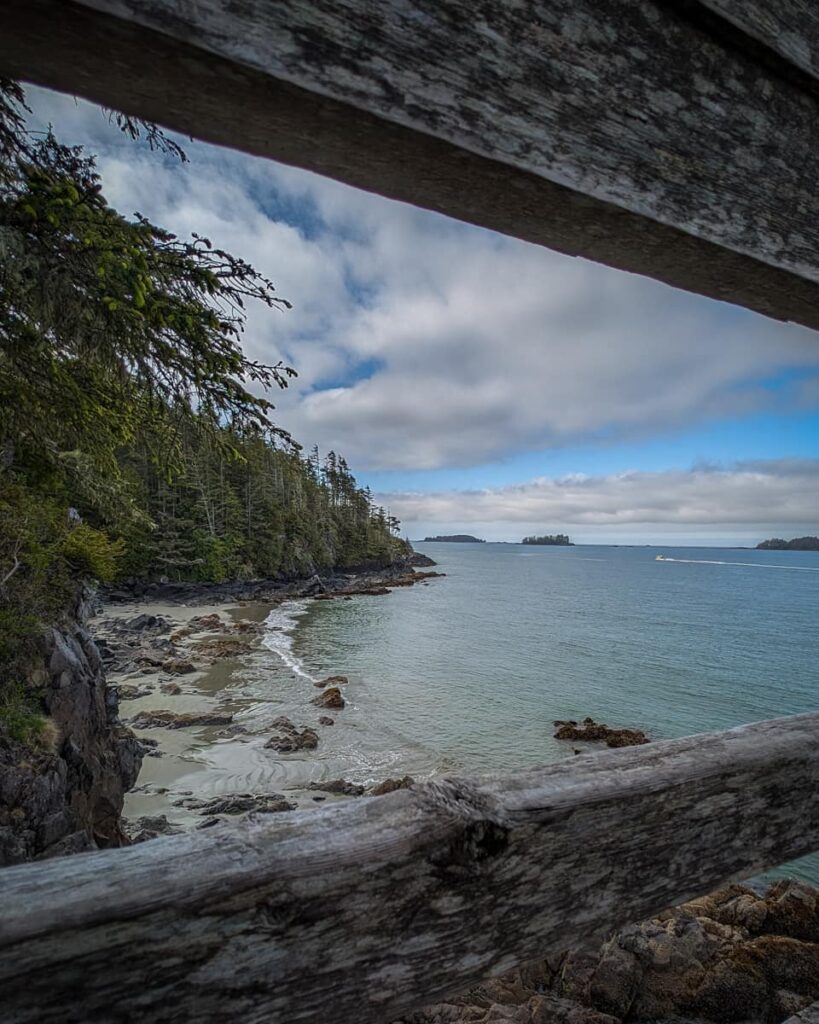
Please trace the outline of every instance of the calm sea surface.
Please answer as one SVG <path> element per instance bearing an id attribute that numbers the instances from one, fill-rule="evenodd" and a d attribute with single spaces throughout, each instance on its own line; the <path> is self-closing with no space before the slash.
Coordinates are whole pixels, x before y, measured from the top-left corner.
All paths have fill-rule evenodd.
<path id="1" fill-rule="evenodd" d="M 240 719 L 261 732 L 273 713 L 313 724 L 313 681 L 334 672 L 349 675 L 348 708 L 336 715 L 336 726 L 323 729 L 319 750 L 308 757 L 277 756 L 250 742 L 236 761 L 236 744 L 225 745 L 222 788 L 298 788 L 308 781 L 340 777 L 363 783 L 406 772 L 420 779 L 442 773 L 511 770 L 572 756 L 571 745 L 553 740 L 553 719 L 592 717 L 612 725 L 641 727 L 653 737 L 676 737 L 819 708 L 819 553 L 769 552 L 728 549 L 662 548 L 663 553 L 680 561 L 655 561 L 659 548 L 584 546 L 566 548 L 495 544 L 418 544 L 418 549 L 434 557 L 447 577 L 385 596 L 328 602 L 291 602 L 270 613 L 266 642 L 232 683 Z M 819 854 L 798 864 L 793 871 L 819 885 Z M 209 751 L 210 769 L 219 769 L 219 746 Z"/>

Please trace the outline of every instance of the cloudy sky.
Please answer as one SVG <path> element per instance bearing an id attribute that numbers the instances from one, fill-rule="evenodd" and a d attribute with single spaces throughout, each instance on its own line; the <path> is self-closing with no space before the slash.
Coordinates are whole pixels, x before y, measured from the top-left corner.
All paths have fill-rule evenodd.
<path id="1" fill-rule="evenodd" d="M 580 542 L 748 544 L 768 536 L 819 532 L 819 335 L 641 278 L 555 253 L 271 162 L 181 139 L 191 161 L 183 165 L 124 138 L 97 107 L 33 89 L 29 96 L 39 122 L 52 121 L 61 140 L 85 145 L 98 155 L 107 198 L 124 213 L 136 211 L 181 234 L 197 231 L 255 264 L 294 305 L 291 313 L 252 312 L 244 342 L 250 356 L 272 363 L 281 358 L 300 372 L 298 380 L 275 399 L 279 422 L 306 445 L 344 453 L 355 472 L 402 520 L 409 537 L 463 530 L 496 540 L 516 540 L 526 533 L 564 531 Z"/>

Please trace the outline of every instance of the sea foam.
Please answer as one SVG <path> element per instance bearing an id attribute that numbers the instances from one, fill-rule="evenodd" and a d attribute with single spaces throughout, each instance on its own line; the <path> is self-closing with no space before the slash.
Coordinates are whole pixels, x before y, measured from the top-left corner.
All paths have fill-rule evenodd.
<path id="1" fill-rule="evenodd" d="M 294 600 L 284 602 L 271 610 L 265 621 L 267 631 L 262 641 L 264 646 L 277 655 L 293 673 L 314 683 L 315 679 L 305 668 L 304 664 L 293 651 L 294 635 L 299 618 L 307 612 L 307 601 Z"/>

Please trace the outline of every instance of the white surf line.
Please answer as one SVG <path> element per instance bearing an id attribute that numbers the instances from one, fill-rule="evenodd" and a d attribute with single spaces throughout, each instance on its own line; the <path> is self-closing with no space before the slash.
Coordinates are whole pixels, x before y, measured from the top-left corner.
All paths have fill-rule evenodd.
<path id="1" fill-rule="evenodd" d="M 264 636 L 263 645 L 278 656 L 292 672 L 314 683 L 315 678 L 304 670 L 302 661 L 293 654 L 293 634 L 300 616 L 306 612 L 307 607 L 306 602 L 293 600 L 272 609 L 265 621 L 265 625 L 272 628 Z"/>
<path id="2" fill-rule="evenodd" d="M 725 565 L 730 566 L 753 567 L 757 567 L 769 569 L 779 569 L 795 571 L 800 571 L 819 572 L 819 567 L 790 566 L 786 565 L 761 563 L 751 563 L 732 561 L 727 561 L 696 559 L 685 559 L 670 557 L 664 557 L 658 561 L 667 562 L 672 562 L 692 564 Z"/>

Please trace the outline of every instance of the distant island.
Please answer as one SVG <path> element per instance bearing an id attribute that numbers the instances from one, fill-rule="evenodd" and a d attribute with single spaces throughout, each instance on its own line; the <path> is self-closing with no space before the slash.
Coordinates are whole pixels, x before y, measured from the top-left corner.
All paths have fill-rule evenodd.
<path id="1" fill-rule="evenodd" d="M 756 550 L 787 550 L 810 551 L 819 551 L 819 537 L 813 536 L 806 536 L 787 540 L 776 538 L 766 540 L 758 544 Z"/>
<path id="2" fill-rule="evenodd" d="M 445 542 L 468 543 L 485 543 L 485 540 L 469 535 L 461 534 L 455 535 L 443 535 L 428 537 L 424 537 L 424 543 L 433 542 Z"/>
<path id="3" fill-rule="evenodd" d="M 524 537 L 521 543 L 526 545 L 563 546 L 573 546 L 573 543 L 567 535 L 562 534 L 554 535 L 532 536 Z"/>

